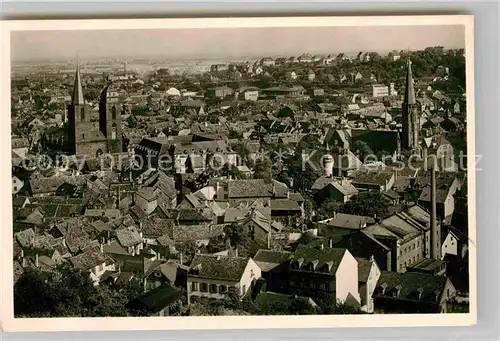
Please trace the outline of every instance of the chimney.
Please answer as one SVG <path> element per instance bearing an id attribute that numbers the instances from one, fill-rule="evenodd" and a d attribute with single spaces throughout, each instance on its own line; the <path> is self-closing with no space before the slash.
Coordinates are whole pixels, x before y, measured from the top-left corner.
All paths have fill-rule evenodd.
<path id="1" fill-rule="evenodd" d="M 238 255 L 238 247 L 236 247 L 235 250 L 235 256 L 237 259 Z"/>
<path id="2" fill-rule="evenodd" d="M 38 252 L 35 256 L 35 266 L 38 267 L 39 267 L 39 261 Z"/>
<path id="3" fill-rule="evenodd" d="M 436 178 L 435 167 L 433 166 L 431 170 L 431 187 L 430 191 L 431 195 L 431 215 L 430 220 L 431 218 L 430 224 L 431 222 L 430 230 L 431 228 L 430 235 L 430 259 L 440 259 L 439 250 L 439 244 L 440 242 L 438 233 L 438 229 L 436 219 Z"/>
<path id="4" fill-rule="evenodd" d="M 21 259 L 24 259 L 24 251 L 25 250 L 21 249 L 20 254 Z"/>
<path id="5" fill-rule="evenodd" d="M 329 247 L 332 248 L 333 248 L 333 240 L 331 237 L 329 240 Z"/>
<path id="6" fill-rule="evenodd" d="M 180 265 L 183 265 L 183 253 L 181 252 L 179 257 L 179 261 Z"/>
<path id="7" fill-rule="evenodd" d="M 100 243 L 100 252 L 103 253 L 104 251 L 103 250 L 103 246 L 104 244 L 102 240 Z"/>
<path id="8" fill-rule="evenodd" d="M 370 262 L 372 262 L 372 264 L 375 260 L 373 255 L 371 255 L 370 258 Z"/>

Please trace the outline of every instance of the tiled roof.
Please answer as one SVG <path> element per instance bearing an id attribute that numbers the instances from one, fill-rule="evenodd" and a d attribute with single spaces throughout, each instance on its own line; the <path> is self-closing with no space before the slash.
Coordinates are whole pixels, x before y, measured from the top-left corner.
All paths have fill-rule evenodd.
<path id="1" fill-rule="evenodd" d="M 449 188 L 447 189 L 436 189 L 436 202 L 439 203 L 444 203 L 446 200 L 450 191 L 449 192 Z M 418 200 L 421 201 L 426 202 L 430 202 L 431 200 L 431 193 L 430 186 L 425 186 L 427 187 L 424 187 L 420 195 Z"/>
<path id="2" fill-rule="evenodd" d="M 188 276 L 198 277 L 208 279 L 232 281 L 240 281 L 241 278 L 249 261 L 249 258 L 238 257 L 218 256 L 197 254 L 193 259 L 188 274 Z"/>
<path id="3" fill-rule="evenodd" d="M 354 174 L 353 179 L 352 181 L 353 185 L 372 184 L 381 186 L 385 186 L 386 184 L 391 178 L 391 177 L 395 175 L 391 173 L 379 172 L 381 173 L 375 172 L 358 172 Z"/>
<path id="4" fill-rule="evenodd" d="M 142 238 L 139 233 L 135 227 L 127 227 L 116 230 L 116 235 L 119 242 L 123 247 L 128 247 L 136 245 L 142 242 Z"/>
<path id="5" fill-rule="evenodd" d="M 70 260 L 74 267 L 80 270 L 84 271 L 89 270 L 98 265 L 105 263 L 107 259 L 104 253 L 103 253 L 97 248 L 89 248 L 84 252 L 78 255 L 71 258 Z"/>
<path id="6" fill-rule="evenodd" d="M 401 300 L 424 301 L 428 302 L 438 303 L 446 285 L 448 278 L 444 276 L 437 276 L 421 273 L 414 273 L 410 272 L 402 273 L 382 271 L 375 291 L 373 295 L 375 297 L 391 297 L 399 291 L 399 296 L 395 295 Z"/>
<path id="7" fill-rule="evenodd" d="M 373 262 L 369 260 L 362 258 L 355 258 L 358 263 L 358 282 L 367 283 L 368 279 L 371 269 Z"/>
<path id="8" fill-rule="evenodd" d="M 293 200 L 285 199 L 273 199 L 270 201 L 271 205 L 271 210 L 276 211 L 301 211 L 301 208 L 297 202 Z"/>
<path id="9" fill-rule="evenodd" d="M 16 233 L 15 232 L 15 236 L 20 245 L 24 248 L 32 247 L 35 239 L 35 234 L 33 229 L 30 228 Z"/>
<path id="10" fill-rule="evenodd" d="M 333 218 L 329 219 L 326 223 L 331 226 L 343 228 L 354 229 L 359 229 L 363 227 L 367 224 L 375 222 L 372 217 L 356 215 L 341 213 L 337 213 Z"/>
<path id="11" fill-rule="evenodd" d="M 188 225 L 174 226 L 173 233 L 171 237 L 175 242 L 188 241 L 206 240 L 223 234 L 224 225 L 206 224 L 202 224 L 200 225 Z"/>
<path id="12" fill-rule="evenodd" d="M 246 179 L 244 180 L 237 180 L 228 182 L 228 192 L 229 198 L 249 198 L 266 197 L 286 197 L 288 192 L 288 187 L 284 184 L 280 182 L 274 180 L 268 181 L 261 179 Z"/>
<path id="13" fill-rule="evenodd" d="M 157 313 L 171 304 L 181 299 L 183 294 L 177 289 L 167 284 L 162 285 L 149 291 L 133 300 L 126 305 L 130 308 L 135 309 L 145 310 L 151 313 Z"/>
<path id="14" fill-rule="evenodd" d="M 151 219 L 144 219 L 142 222 L 142 230 L 144 237 L 159 237 L 165 235 L 165 234 L 172 235 L 173 229 L 174 224 L 172 220 L 166 219 L 153 218 Z"/>
<path id="15" fill-rule="evenodd" d="M 314 271 L 332 274 L 333 275 L 335 274 L 347 250 L 339 248 L 331 248 L 325 247 L 322 249 L 319 247 L 312 247 L 304 245 L 299 245 L 295 252 L 292 269 L 298 269 L 302 271 Z"/>
<path id="16" fill-rule="evenodd" d="M 263 271 L 269 271 L 293 258 L 293 253 L 286 251 L 276 251 L 270 250 L 260 249 L 253 258 L 253 259 L 261 269 Z"/>

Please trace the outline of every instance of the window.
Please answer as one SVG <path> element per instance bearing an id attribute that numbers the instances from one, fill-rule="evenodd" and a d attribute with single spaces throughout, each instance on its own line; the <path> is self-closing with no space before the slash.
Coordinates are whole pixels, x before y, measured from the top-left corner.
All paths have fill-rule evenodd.
<path id="1" fill-rule="evenodd" d="M 85 138 L 85 134 L 83 132 L 82 134 L 82 140 L 86 139 Z"/>
<path id="2" fill-rule="evenodd" d="M 209 288 L 210 288 L 210 293 L 217 293 L 218 289 L 217 291 L 217 285 L 215 284 L 211 284 Z"/>
<path id="3" fill-rule="evenodd" d="M 112 139 L 116 139 L 117 135 L 117 130 L 116 123 L 113 123 L 112 128 L 111 137 Z"/>
<path id="4" fill-rule="evenodd" d="M 14 186 L 14 191 L 17 191 L 17 186 Z"/>
<path id="5" fill-rule="evenodd" d="M 81 122 L 82 121 L 86 120 L 85 119 L 85 111 L 83 107 L 82 107 L 80 111 Z"/>
<path id="6" fill-rule="evenodd" d="M 250 277 L 254 277 L 255 275 L 253 269 L 250 269 Z"/>
<path id="7" fill-rule="evenodd" d="M 226 294 L 227 292 L 227 286 L 225 285 L 220 285 L 219 288 L 219 293 L 222 294 Z"/>
<path id="8" fill-rule="evenodd" d="M 112 115 L 112 120 L 115 120 L 116 118 L 116 111 L 117 111 L 115 106 L 113 106 L 111 111 Z"/>
<path id="9" fill-rule="evenodd" d="M 207 288 L 207 283 L 201 283 L 200 287 L 200 291 L 202 292 L 206 292 L 208 291 Z"/>
<path id="10" fill-rule="evenodd" d="M 320 285 L 320 289 L 323 290 L 325 290 L 325 284 L 321 283 Z"/>
<path id="11" fill-rule="evenodd" d="M 242 288 L 242 294 L 243 296 L 246 292 L 246 285 L 243 285 Z"/>
<path id="12" fill-rule="evenodd" d="M 417 247 L 421 246 L 420 245 L 419 239 L 417 242 Z"/>
<path id="13" fill-rule="evenodd" d="M 402 256 L 403 253 L 401 249 L 400 251 L 400 254 L 398 255 Z"/>
<path id="14" fill-rule="evenodd" d="M 197 291 L 198 291 L 198 283 L 196 282 L 192 282 L 191 285 L 191 290 L 192 292 Z"/>

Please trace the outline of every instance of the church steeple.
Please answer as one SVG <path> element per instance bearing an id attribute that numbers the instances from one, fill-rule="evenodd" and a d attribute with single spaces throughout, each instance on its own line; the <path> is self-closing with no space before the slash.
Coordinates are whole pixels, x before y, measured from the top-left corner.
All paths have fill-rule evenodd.
<path id="1" fill-rule="evenodd" d="M 418 149 L 419 143 L 419 136 L 420 128 L 417 105 L 414 86 L 411 64 L 411 60 L 409 58 L 407 69 L 405 89 L 404 98 L 402 106 L 402 130 L 401 147 L 406 150 L 410 150 L 414 151 Z"/>
<path id="2" fill-rule="evenodd" d="M 73 92 L 72 99 L 72 104 L 75 105 L 83 105 L 84 103 L 83 88 L 82 90 L 80 71 L 79 64 L 77 64 L 75 79 Z"/>
<path id="3" fill-rule="evenodd" d="M 416 104 L 414 85 L 411 66 L 411 61 L 409 58 L 408 62 L 406 78 L 405 90 L 404 99 L 404 104 L 408 104 L 412 105 Z"/>

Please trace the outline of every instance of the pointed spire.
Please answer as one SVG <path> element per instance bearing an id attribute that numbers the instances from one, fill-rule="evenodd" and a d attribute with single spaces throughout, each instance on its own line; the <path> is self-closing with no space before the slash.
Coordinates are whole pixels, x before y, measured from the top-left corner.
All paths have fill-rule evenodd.
<path id="1" fill-rule="evenodd" d="M 72 98 L 72 104 L 75 105 L 82 105 L 84 104 L 84 100 L 83 91 L 81 83 L 80 71 L 79 64 L 77 64 L 75 79 L 74 88 Z"/>
<path id="2" fill-rule="evenodd" d="M 406 79 L 405 89 L 404 100 L 404 104 L 412 104 L 410 105 L 416 104 L 414 85 L 412 74 L 411 65 L 411 61 L 412 60 L 408 59 L 408 65 Z"/>

